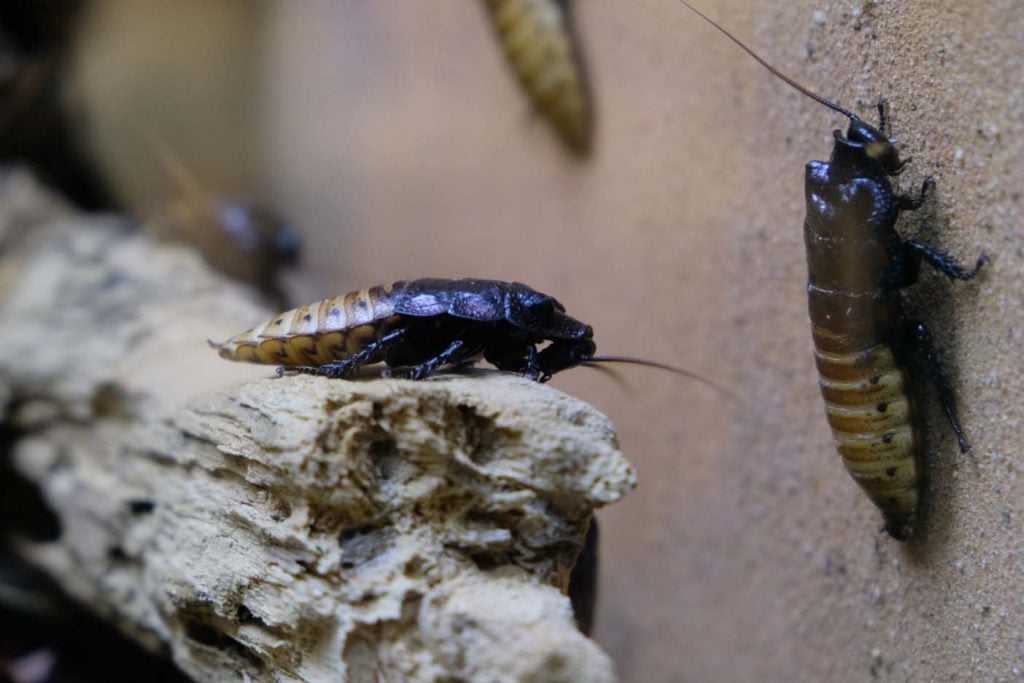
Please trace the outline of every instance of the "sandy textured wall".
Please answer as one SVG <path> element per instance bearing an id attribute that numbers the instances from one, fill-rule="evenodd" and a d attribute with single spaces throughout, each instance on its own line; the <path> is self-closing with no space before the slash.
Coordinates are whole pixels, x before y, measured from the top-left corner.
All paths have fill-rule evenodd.
<path id="1" fill-rule="evenodd" d="M 595 325 L 601 349 L 672 360 L 743 388 L 752 406 L 737 409 L 699 387 L 644 371 L 630 372 L 630 392 L 581 370 L 557 382 L 609 411 L 641 473 L 634 496 L 604 514 L 603 590 L 597 635 L 616 657 L 625 680 L 833 680 L 959 678 L 1011 679 L 1024 665 L 1024 545 L 1020 540 L 1021 341 L 1022 139 L 1024 135 L 1024 6 L 1011 0 L 981 3 L 702 3 L 788 73 L 873 117 L 872 103 L 882 93 L 890 99 L 897 135 L 913 162 L 902 180 L 908 190 L 930 172 L 939 182 L 928 233 L 942 247 L 970 259 L 983 249 L 997 258 L 980 283 L 952 286 L 931 275 L 912 294 L 957 370 L 963 416 L 976 448 L 960 456 L 934 405 L 928 405 L 934 505 L 925 538 L 905 546 L 877 533 L 880 516 L 845 474 L 832 449 L 815 384 L 803 288 L 803 163 L 828 156 L 831 130 L 844 121 L 783 88 L 675 2 L 577 2 L 599 108 L 595 158 L 585 165 L 572 162 L 524 104 L 478 11 L 453 5 L 412 8 L 400 2 L 282 10 L 275 36 L 271 134 L 278 181 L 291 213 L 310 230 L 317 295 L 414 274 L 477 275 L 523 280 L 557 294 L 571 310 Z M 902 225 L 910 233 L 922 228 L 916 216 Z"/>
<path id="2" fill-rule="evenodd" d="M 524 102 L 489 32 L 482 9 L 470 3 L 281 3 L 270 8 L 263 108 L 270 187 L 308 237 L 306 295 L 311 299 L 401 277 L 474 275 L 522 280 L 556 295 L 596 329 L 600 349 L 677 362 L 744 390 L 750 405 L 733 406 L 701 387 L 643 370 L 628 371 L 628 391 L 584 369 L 559 377 L 555 384 L 595 403 L 617 421 L 625 451 L 638 466 L 640 486 L 625 502 L 604 512 L 602 597 L 597 634 L 627 681 L 1014 679 L 1024 668 L 1024 554 L 1020 455 L 1023 237 L 1024 5 L 1014 0 L 975 2 L 741 2 L 699 3 L 787 72 L 873 119 L 873 101 L 886 94 L 904 154 L 915 158 L 900 182 L 909 191 L 929 172 L 939 185 L 929 209 L 901 224 L 967 260 L 983 250 L 995 256 L 989 272 L 976 283 L 951 285 L 930 274 L 911 293 L 913 308 L 930 321 L 954 371 L 973 452 L 961 457 L 934 403 L 927 404 L 931 511 L 923 537 L 905 546 L 877 533 L 881 517 L 845 474 L 833 451 L 815 383 L 803 282 L 803 164 L 829 154 L 832 129 L 844 121 L 783 87 L 673 0 L 584 0 L 576 3 L 599 106 L 595 156 L 583 165 L 569 158 Z"/>

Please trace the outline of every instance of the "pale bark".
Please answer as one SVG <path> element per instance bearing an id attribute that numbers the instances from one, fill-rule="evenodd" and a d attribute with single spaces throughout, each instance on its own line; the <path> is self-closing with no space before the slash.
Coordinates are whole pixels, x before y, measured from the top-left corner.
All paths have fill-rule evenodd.
<path id="1" fill-rule="evenodd" d="M 418 382 L 376 379 L 348 381 L 306 377 L 272 378 L 270 369 L 221 361 L 204 341 L 247 328 L 267 315 L 244 290 L 209 272 L 199 259 L 183 250 L 155 244 L 115 220 L 47 210 L 50 200 L 19 175 L 0 182 L 1 229 L 10 247 L 0 307 L 0 375 L 7 392 L 4 420 L 21 434 L 10 453 L 18 473 L 37 484 L 62 528 L 56 541 L 20 543 L 22 555 L 54 576 L 67 592 L 152 648 L 166 648 L 180 667 L 197 679 L 465 680 L 602 681 L 615 679 L 610 658 L 577 630 L 563 589 L 594 508 L 620 499 L 635 483 L 635 472 L 619 451 L 611 422 L 580 400 L 518 377 L 490 372 Z"/>

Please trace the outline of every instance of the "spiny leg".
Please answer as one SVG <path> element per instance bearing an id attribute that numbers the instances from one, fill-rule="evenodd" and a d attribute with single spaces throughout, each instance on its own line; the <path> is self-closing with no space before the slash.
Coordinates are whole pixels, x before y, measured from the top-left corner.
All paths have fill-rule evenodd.
<path id="1" fill-rule="evenodd" d="M 392 376 L 403 377 L 414 380 L 421 380 L 433 373 L 441 366 L 456 362 L 466 354 L 466 344 L 462 340 L 456 339 L 443 351 L 437 355 L 420 364 L 400 373 L 396 373 Z"/>
<path id="2" fill-rule="evenodd" d="M 547 381 L 541 371 L 538 359 L 538 355 L 535 344 L 527 344 L 527 358 L 522 369 L 523 376 L 534 381 Z M 546 379 L 551 379 L 549 374 Z"/>
<path id="3" fill-rule="evenodd" d="M 880 97 L 877 103 L 877 108 L 879 119 L 878 131 L 886 136 L 886 129 L 888 125 L 888 118 L 887 114 L 888 104 L 885 97 Z"/>
<path id="4" fill-rule="evenodd" d="M 467 348 L 464 347 L 460 356 L 452 361 L 446 371 L 452 373 L 463 373 L 475 366 L 479 359 L 476 355 L 480 350 Z"/>
<path id="5" fill-rule="evenodd" d="M 965 453 L 971 448 L 965 436 L 958 417 L 955 401 L 955 393 L 950 380 L 944 369 L 930 332 L 924 323 L 917 321 L 908 321 L 909 329 L 914 338 L 915 345 L 923 355 L 928 365 L 929 373 L 936 387 L 940 403 L 947 418 L 957 438 L 961 452 Z"/>
<path id="6" fill-rule="evenodd" d="M 973 269 L 968 270 L 952 256 L 945 252 L 928 246 L 913 240 L 907 240 L 904 244 L 909 253 L 916 258 L 925 260 L 933 267 L 943 273 L 952 280 L 970 280 L 977 276 L 981 269 L 990 259 L 986 254 L 982 254 L 978 259 Z"/>
<path id="7" fill-rule="evenodd" d="M 897 209 L 900 211 L 914 211 L 920 208 L 924 203 L 928 194 L 934 189 L 935 183 L 933 176 L 927 176 L 922 183 L 918 197 L 915 198 L 908 195 L 901 195 L 896 198 Z"/>
<path id="8" fill-rule="evenodd" d="M 400 339 L 405 332 L 407 328 L 400 328 L 389 333 L 380 339 L 372 342 L 352 356 L 320 366 L 298 366 L 292 367 L 284 366 L 278 367 L 277 372 L 279 376 L 286 373 L 305 374 L 330 378 L 339 378 L 347 376 L 366 363 L 377 353 Z"/>

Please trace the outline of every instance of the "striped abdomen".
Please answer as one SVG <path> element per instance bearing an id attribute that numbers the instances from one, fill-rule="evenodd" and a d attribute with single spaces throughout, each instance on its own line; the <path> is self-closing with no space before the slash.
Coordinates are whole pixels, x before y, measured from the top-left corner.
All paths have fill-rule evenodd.
<path id="1" fill-rule="evenodd" d="M 318 302 L 282 313 L 254 328 L 240 334 L 217 346 L 222 357 L 232 360 L 289 366 L 316 366 L 347 358 L 402 324 L 402 317 L 394 313 L 394 291 L 404 283 L 396 283 L 392 285 L 376 286 Z"/>
<path id="2" fill-rule="evenodd" d="M 500 40 L 517 76 L 536 106 L 555 126 L 566 143 L 575 150 L 585 152 L 589 149 L 592 123 L 591 109 L 581 59 L 575 47 L 564 0 L 487 0 L 487 5 Z"/>
<path id="3" fill-rule="evenodd" d="M 892 348 L 884 343 L 858 343 L 849 337 L 815 324 L 814 329 L 815 352 L 821 390 L 836 447 L 848 471 L 883 513 L 889 533 L 901 540 L 911 533 L 918 501 L 917 435 L 913 422 L 912 408 L 907 392 L 907 377 L 894 356 Z"/>

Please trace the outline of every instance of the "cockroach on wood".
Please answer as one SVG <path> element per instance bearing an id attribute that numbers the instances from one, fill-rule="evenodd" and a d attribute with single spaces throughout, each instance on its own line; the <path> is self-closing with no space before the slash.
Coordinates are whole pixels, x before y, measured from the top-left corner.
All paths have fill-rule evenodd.
<path id="1" fill-rule="evenodd" d="M 375 286 L 285 312 L 220 344 L 209 342 L 224 359 L 279 365 L 278 373 L 293 372 L 336 378 L 349 376 L 363 365 L 380 362 L 399 370 L 392 375 L 420 380 L 443 368 L 467 364 L 480 355 L 500 370 L 520 373 L 542 383 L 566 368 L 612 362 L 638 364 L 669 371 L 695 379 L 728 394 L 727 390 L 692 372 L 652 361 L 616 356 L 597 357 L 592 327 L 567 315 L 564 306 L 554 298 L 520 283 L 480 279 L 428 279 L 399 281 L 389 285 Z"/>
<path id="2" fill-rule="evenodd" d="M 508 60 L 533 103 L 554 126 L 567 146 L 577 153 L 586 154 L 590 147 L 593 123 L 592 107 L 581 54 L 571 26 L 570 9 L 566 0 L 484 0 L 490 17 Z"/>
<path id="3" fill-rule="evenodd" d="M 914 350 L 922 355 L 947 418 L 964 453 L 970 448 L 958 418 L 953 389 L 926 324 L 904 316 L 902 290 L 917 281 L 922 259 L 951 279 L 968 280 L 974 278 L 988 259 L 983 253 L 972 270 L 964 267 L 946 253 L 912 239 L 903 240 L 894 228 L 900 212 L 919 209 L 935 181 L 926 177 L 917 197 L 896 195 L 888 177 L 898 175 L 905 166 L 893 141 L 886 134 L 886 113 L 884 99 L 878 105 L 880 122 L 877 128 L 862 121 L 857 115 L 814 93 L 784 75 L 685 0 L 680 1 L 720 31 L 774 75 L 817 102 L 847 117 L 850 123 L 845 136 L 837 129 L 829 162 L 811 161 L 806 168 L 806 216 L 804 227 L 809 277 L 809 307 L 821 391 L 836 447 L 849 473 L 883 513 L 886 531 L 897 540 L 906 540 L 914 531 L 920 478 L 917 460 L 921 446 L 921 424 L 908 392 L 912 377 L 908 358 Z"/>

